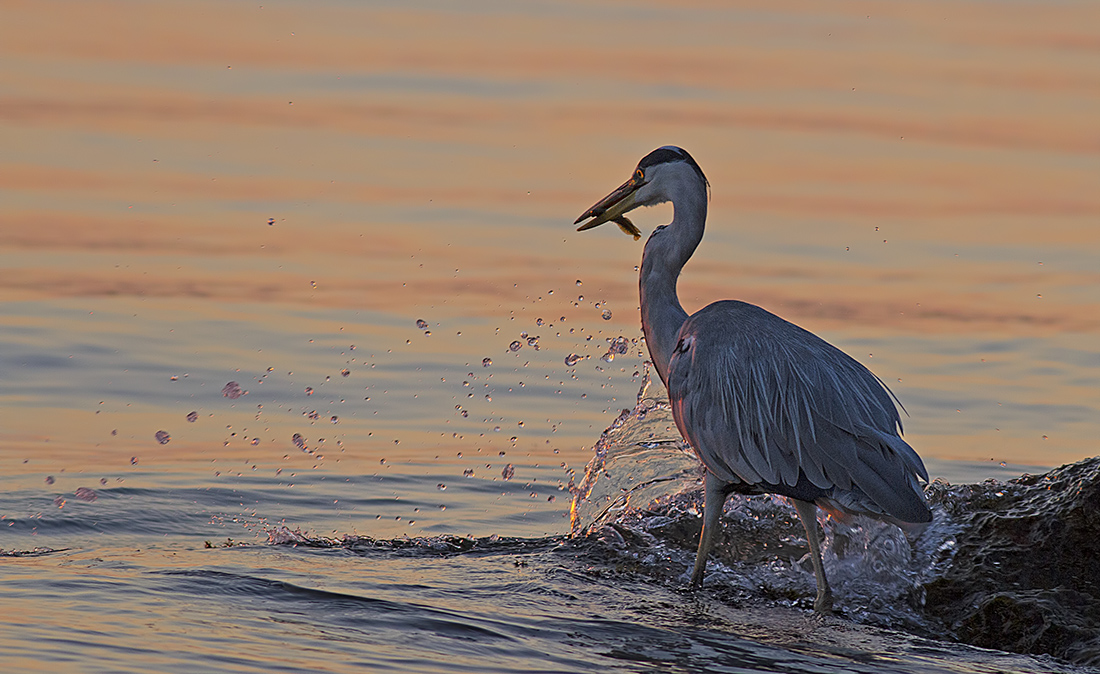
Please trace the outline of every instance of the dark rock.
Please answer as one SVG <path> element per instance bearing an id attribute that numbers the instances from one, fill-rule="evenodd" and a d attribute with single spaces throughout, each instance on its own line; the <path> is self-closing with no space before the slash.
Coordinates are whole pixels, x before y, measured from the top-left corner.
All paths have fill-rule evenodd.
<path id="1" fill-rule="evenodd" d="M 926 613 L 939 620 L 962 641 L 980 646 L 1033 654 L 1045 653 L 1082 664 L 1100 664 L 1100 456 L 1062 467 L 1038 476 L 1024 476 L 1006 483 L 992 482 L 931 494 L 932 500 L 944 506 L 961 527 L 953 560 L 942 576 L 926 585 Z"/>

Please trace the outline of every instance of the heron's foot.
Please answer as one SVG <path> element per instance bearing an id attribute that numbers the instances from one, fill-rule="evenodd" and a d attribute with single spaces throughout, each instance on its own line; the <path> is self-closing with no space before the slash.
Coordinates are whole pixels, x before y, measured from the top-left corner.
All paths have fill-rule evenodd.
<path id="1" fill-rule="evenodd" d="M 704 575 L 703 573 L 693 573 L 689 586 L 689 590 L 694 591 L 700 590 L 702 588 Z"/>
<path id="2" fill-rule="evenodd" d="M 833 611 L 833 597 L 831 591 L 827 589 L 823 589 L 818 591 L 814 604 L 814 612 L 822 614 L 831 614 Z"/>

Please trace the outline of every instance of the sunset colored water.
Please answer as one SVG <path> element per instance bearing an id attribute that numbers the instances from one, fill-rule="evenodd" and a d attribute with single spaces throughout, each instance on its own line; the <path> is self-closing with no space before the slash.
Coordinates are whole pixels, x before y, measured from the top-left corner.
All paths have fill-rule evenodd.
<path id="1" fill-rule="evenodd" d="M 904 403 L 906 437 L 936 475 L 952 482 L 1004 479 L 1098 454 L 1100 408 L 1100 5 L 1088 2 L 487 2 L 460 3 L 5 2 L 0 32 L 0 480 L 0 574 L 0 668 L 11 671 L 441 671 L 650 671 L 663 661 L 615 658 L 621 633 L 568 638 L 570 613 L 659 631 L 680 629 L 680 609 L 652 613 L 621 603 L 649 589 L 611 585 L 596 600 L 537 603 L 537 597 L 567 591 L 505 547 L 468 564 L 290 548 L 273 530 L 327 537 L 515 537 L 552 548 L 568 530 L 570 492 L 603 429 L 634 400 L 644 372 L 635 270 L 643 246 L 609 227 L 578 234 L 571 222 L 626 178 L 640 157 L 662 144 L 690 150 L 713 186 L 707 235 L 679 282 L 688 312 L 725 297 L 756 303 L 826 338 L 872 369 Z M 366 626 L 352 614 L 314 624 L 327 592 L 385 603 L 393 617 Z M 528 649 L 479 650 L 470 619 Z M 399 602 L 450 612 L 441 651 L 424 616 Z M 672 217 L 668 206 L 630 216 L 647 233 Z M 770 655 L 750 667 L 792 672 Z M 613 339 L 623 337 L 630 348 L 607 358 Z M 410 630 L 423 658 L 403 651 Z"/>

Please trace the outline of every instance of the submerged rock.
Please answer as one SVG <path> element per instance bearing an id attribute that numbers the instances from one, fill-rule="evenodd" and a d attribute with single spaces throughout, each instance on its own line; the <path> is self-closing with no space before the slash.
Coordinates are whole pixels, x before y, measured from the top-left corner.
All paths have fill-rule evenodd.
<path id="1" fill-rule="evenodd" d="M 957 487 L 937 479 L 926 490 L 935 519 L 912 541 L 894 526 L 860 518 L 846 525 L 823 517 L 825 534 L 824 559 L 839 613 L 853 620 L 1016 653 L 1046 654 L 1079 664 L 1100 665 L 1100 458 L 1093 458 L 1036 476 Z M 648 387 L 648 376 L 633 410 L 625 410 L 601 437 L 582 483 L 573 491 L 573 536 L 596 540 L 609 554 L 607 563 L 618 573 L 636 573 L 686 588 L 702 523 L 702 467 L 676 431 L 662 386 Z M 793 508 L 781 496 L 730 496 L 705 581 L 707 591 L 740 606 L 774 604 L 812 608 L 815 586 L 803 529 Z"/>

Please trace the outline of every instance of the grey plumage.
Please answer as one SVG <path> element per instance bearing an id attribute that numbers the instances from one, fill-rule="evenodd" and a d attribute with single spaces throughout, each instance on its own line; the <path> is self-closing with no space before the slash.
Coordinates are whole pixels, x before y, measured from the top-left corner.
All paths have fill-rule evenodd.
<path id="1" fill-rule="evenodd" d="M 891 393 L 877 377 L 855 360 L 813 334 L 749 303 L 734 301 L 715 302 L 688 317 L 676 295 L 676 279 L 703 237 L 709 184 L 697 163 L 682 149 L 666 145 L 643 158 L 629 181 L 588 210 L 578 221 L 594 218 L 577 229 L 583 230 L 620 218 L 632 208 L 673 201 L 674 221 L 656 229 L 646 242 L 640 276 L 642 326 L 653 363 L 667 388 L 677 426 L 707 469 L 705 519 L 692 583 L 701 584 L 706 557 L 728 493 L 775 493 L 792 498 L 807 530 L 818 586 L 815 608 L 826 611 L 831 605 L 831 596 L 821 559 L 814 505 L 839 514 L 862 514 L 898 524 L 928 522 L 932 518 L 917 479 L 928 481 L 928 473 L 916 452 L 900 437 L 901 422 Z"/>
<path id="2" fill-rule="evenodd" d="M 688 318 L 678 330 L 678 344 L 670 360 L 667 385 L 677 426 L 711 472 L 729 484 L 760 485 L 761 490 L 810 501 L 827 500 L 837 493 L 846 507 L 836 509 L 911 522 L 925 521 L 928 514 L 915 478 L 929 479 L 920 458 L 897 434 L 901 422 L 893 401 L 882 383 L 858 362 L 816 336 L 754 305 L 724 300 L 710 305 Z"/>

